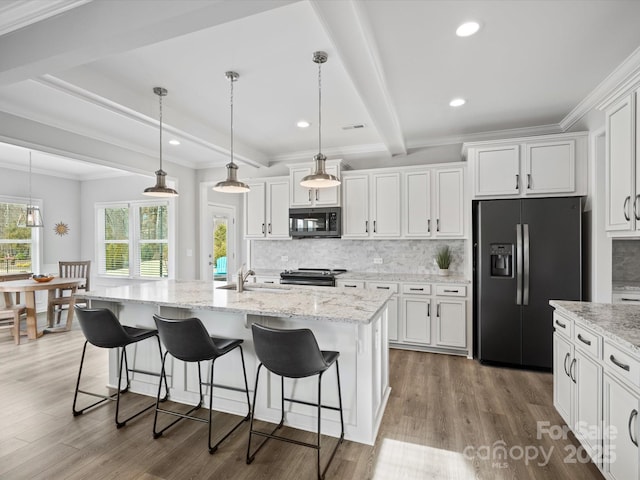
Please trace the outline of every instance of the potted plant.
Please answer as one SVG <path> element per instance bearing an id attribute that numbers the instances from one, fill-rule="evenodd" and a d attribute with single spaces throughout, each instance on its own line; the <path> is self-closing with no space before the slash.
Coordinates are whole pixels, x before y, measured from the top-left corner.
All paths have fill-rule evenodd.
<path id="1" fill-rule="evenodd" d="M 452 259 L 452 253 L 450 247 L 446 245 L 438 249 L 436 256 L 436 262 L 439 268 L 439 275 L 449 275 L 449 269 Z"/>

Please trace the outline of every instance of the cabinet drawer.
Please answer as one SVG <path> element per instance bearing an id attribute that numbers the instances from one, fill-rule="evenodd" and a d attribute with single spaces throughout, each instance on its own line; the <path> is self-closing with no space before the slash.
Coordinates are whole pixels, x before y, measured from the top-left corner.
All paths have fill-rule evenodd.
<path id="1" fill-rule="evenodd" d="M 640 386 L 640 362 L 627 351 L 606 341 L 604 343 L 604 362 L 607 370 L 614 373 L 630 382 L 635 386 Z"/>
<path id="2" fill-rule="evenodd" d="M 588 352 L 596 359 L 601 359 L 601 354 L 602 337 L 598 334 L 594 333 L 577 323 L 574 326 L 574 342 L 577 347 Z"/>
<path id="3" fill-rule="evenodd" d="M 367 282 L 365 286 L 369 289 L 376 290 L 382 290 L 389 291 L 394 293 L 398 293 L 398 284 L 396 283 L 373 282 L 372 282 Z"/>
<path id="4" fill-rule="evenodd" d="M 425 295 L 431 295 L 431 284 L 412 284 L 406 283 L 402 285 L 402 294 Z"/>
<path id="5" fill-rule="evenodd" d="M 255 283 L 274 284 L 280 284 L 280 278 L 276 277 L 266 277 L 256 276 L 255 279 Z"/>
<path id="6" fill-rule="evenodd" d="M 351 288 L 364 288 L 365 286 L 365 282 L 360 280 L 336 280 L 336 286 L 338 287 Z"/>
<path id="7" fill-rule="evenodd" d="M 436 288 L 436 295 L 441 296 L 462 296 L 462 297 L 466 296 L 466 286 L 446 285 L 438 285 L 434 288 Z"/>
<path id="8" fill-rule="evenodd" d="M 563 316 L 556 311 L 553 317 L 554 319 L 553 324 L 555 331 L 561 334 L 570 339 L 574 338 L 573 337 L 573 320 Z"/>

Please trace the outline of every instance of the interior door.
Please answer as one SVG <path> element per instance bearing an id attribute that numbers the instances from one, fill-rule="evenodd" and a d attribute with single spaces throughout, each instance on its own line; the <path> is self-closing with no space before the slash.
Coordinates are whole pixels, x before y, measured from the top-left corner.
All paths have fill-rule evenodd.
<path id="1" fill-rule="evenodd" d="M 476 217 L 476 234 L 478 240 L 476 250 L 476 272 L 479 289 L 477 304 L 478 357 L 482 361 L 516 364 L 521 363 L 521 339 L 522 335 L 520 314 L 521 308 L 516 302 L 517 284 L 517 264 L 516 259 L 517 227 L 520 217 L 520 200 L 488 200 L 479 202 Z M 512 251 L 510 258 L 503 254 L 501 258 L 495 258 L 497 249 L 504 252 Z M 494 264 L 492 269 L 492 250 L 493 248 Z"/>
<path id="2" fill-rule="evenodd" d="M 235 272 L 236 242 L 236 222 L 235 208 L 229 206 L 213 204 L 209 204 L 207 208 L 208 228 L 207 243 L 204 247 L 206 255 L 203 261 L 207 263 L 205 271 L 211 272 L 205 279 L 226 280 L 229 278 L 229 274 Z"/>
<path id="3" fill-rule="evenodd" d="M 528 293 L 523 300 L 522 318 L 523 348 L 523 365 L 552 369 L 553 308 L 549 304 L 549 300 L 581 300 L 581 197 L 570 197 L 566 198 L 522 199 L 522 226 L 528 225 L 529 254 Z M 526 230 L 523 241 L 527 241 Z M 527 283 L 525 279 L 524 284 L 526 291 Z"/>

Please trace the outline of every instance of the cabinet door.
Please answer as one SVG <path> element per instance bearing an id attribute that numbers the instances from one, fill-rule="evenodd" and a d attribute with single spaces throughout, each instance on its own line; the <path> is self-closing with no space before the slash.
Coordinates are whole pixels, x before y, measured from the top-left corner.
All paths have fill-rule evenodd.
<path id="1" fill-rule="evenodd" d="M 571 376 L 573 356 L 573 348 L 571 343 L 557 333 L 553 333 L 553 385 L 554 405 L 567 425 L 573 425 L 572 416 L 573 382 Z"/>
<path id="2" fill-rule="evenodd" d="M 319 189 L 315 189 L 312 193 L 312 200 L 316 206 L 340 206 L 340 185 L 335 187 L 332 187 Z M 325 168 L 326 172 L 340 178 L 338 165 L 326 165 Z"/>
<path id="3" fill-rule="evenodd" d="M 290 185 L 291 207 L 297 207 L 312 206 L 312 201 L 313 189 L 300 186 L 300 180 L 311 173 L 311 166 L 303 167 L 290 168 Z"/>
<path id="4" fill-rule="evenodd" d="M 466 348 L 466 301 L 449 299 L 436 299 L 436 311 L 437 339 L 436 344 L 439 346 Z"/>
<path id="5" fill-rule="evenodd" d="M 475 155 L 473 156 L 474 166 L 474 174 L 475 196 L 489 196 L 516 195 L 520 193 L 519 156 L 519 145 L 507 145 L 505 146 L 483 147 L 475 149 Z"/>
<path id="6" fill-rule="evenodd" d="M 417 298 L 406 296 L 402 298 L 403 321 L 404 325 L 403 332 L 403 341 L 410 343 L 427 344 L 431 344 L 431 299 Z"/>
<path id="7" fill-rule="evenodd" d="M 266 233 L 265 210 L 265 182 L 260 183 L 249 184 L 250 191 L 246 193 L 245 200 L 245 238 L 263 238 Z"/>
<path id="8" fill-rule="evenodd" d="M 575 397 L 574 426 L 573 430 L 576 436 L 583 444 L 596 463 L 601 461 L 602 446 L 601 441 L 602 437 L 601 432 L 602 367 L 594 360 L 592 356 L 576 348 L 574 373 L 576 381 L 575 386 Z"/>
<path id="9" fill-rule="evenodd" d="M 565 193 L 570 194 L 575 192 L 575 140 L 565 140 L 564 141 L 527 143 L 524 147 L 526 177 L 522 179 L 525 194 L 550 194 Z"/>
<path id="10" fill-rule="evenodd" d="M 404 220 L 403 233 L 404 237 L 430 237 L 432 232 L 431 193 L 431 173 L 429 170 L 420 172 L 409 172 L 405 174 L 404 181 L 404 193 L 403 216 Z"/>
<path id="11" fill-rule="evenodd" d="M 284 180 L 280 181 L 267 183 L 268 190 L 267 195 L 268 222 L 267 223 L 267 237 L 272 238 L 289 238 L 289 180 Z"/>
<path id="12" fill-rule="evenodd" d="M 633 217 L 632 209 L 635 199 L 634 182 L 635 164 L 634 150 L 635 108 L 632 94 L 606 111 L 605 119 L 606 129 L 606 227 L 607 231 L 613 231 L 628 230 L 634 228 L 632 221 Z"/>
<path id="13" fill-rule="evenodd" d="M 435 191 L 436 195 L 435 230 L 434 235 L 437 237 L 459 237 L 464 236 L 464 229 L 463 172 L 462 168 L 444 168 L 436 170 L 435 174 L 436 176 L 435 180 L 436 186 Z"/>
<path id="14" fill-rule="evenodd" d="M 638 437 L 638 416 L 639 402 L 636 394 L 605 372 L 604 377 L 604 400 L 603 421 L 604 435 L 603 470 L 609 479 L 615 480 L 638 479 L 639 471 L 639 462 L 637 441 Z"/>
<path id="15" fill-rule="evenodd" d="M 355 175 L 353 176 L 343 176 L 342 188 L 343 192 L 343 237 L 362 238 L 369 237 L 369 196 L 368 175 Z"/>
<path id="16" fill-rule="evenodd" d="M 387 305 L 388 311 L 388 337 L 389 341 L 396 342 L 400 340 L 398 329 L 398 298 L 395 294 L 389 301 Z M 398 290 L 398 283 L 374 282 L 366 282 L 366 288 L 373 290 L 383 290 L 393 292 L 397 294 Z"/>
<path id="17" fill-rule="evenodd" d="M 370 230 L 373 237 L 399 237 L 401 233 L 400 198 L 400 173 L 386 173 L 384 174 L 374 174 L 371 176 L 372 194 L 371 206 L 372 205 Z"/>

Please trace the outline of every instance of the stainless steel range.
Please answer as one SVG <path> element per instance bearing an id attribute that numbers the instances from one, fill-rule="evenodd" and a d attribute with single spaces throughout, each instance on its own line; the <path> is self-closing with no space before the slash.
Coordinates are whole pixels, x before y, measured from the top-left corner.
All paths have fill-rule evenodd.
<path id="1" fill-rule="evenodd" d="M 340 274 L 345 273 L 346 269 L 330 269 L 308 268 L 301 268 L 297 270 L 286 270 L 280 274 L 281 284 L 307 285 L 318 286 L 324 286 L 335 287 L 335 277 Z"/>

